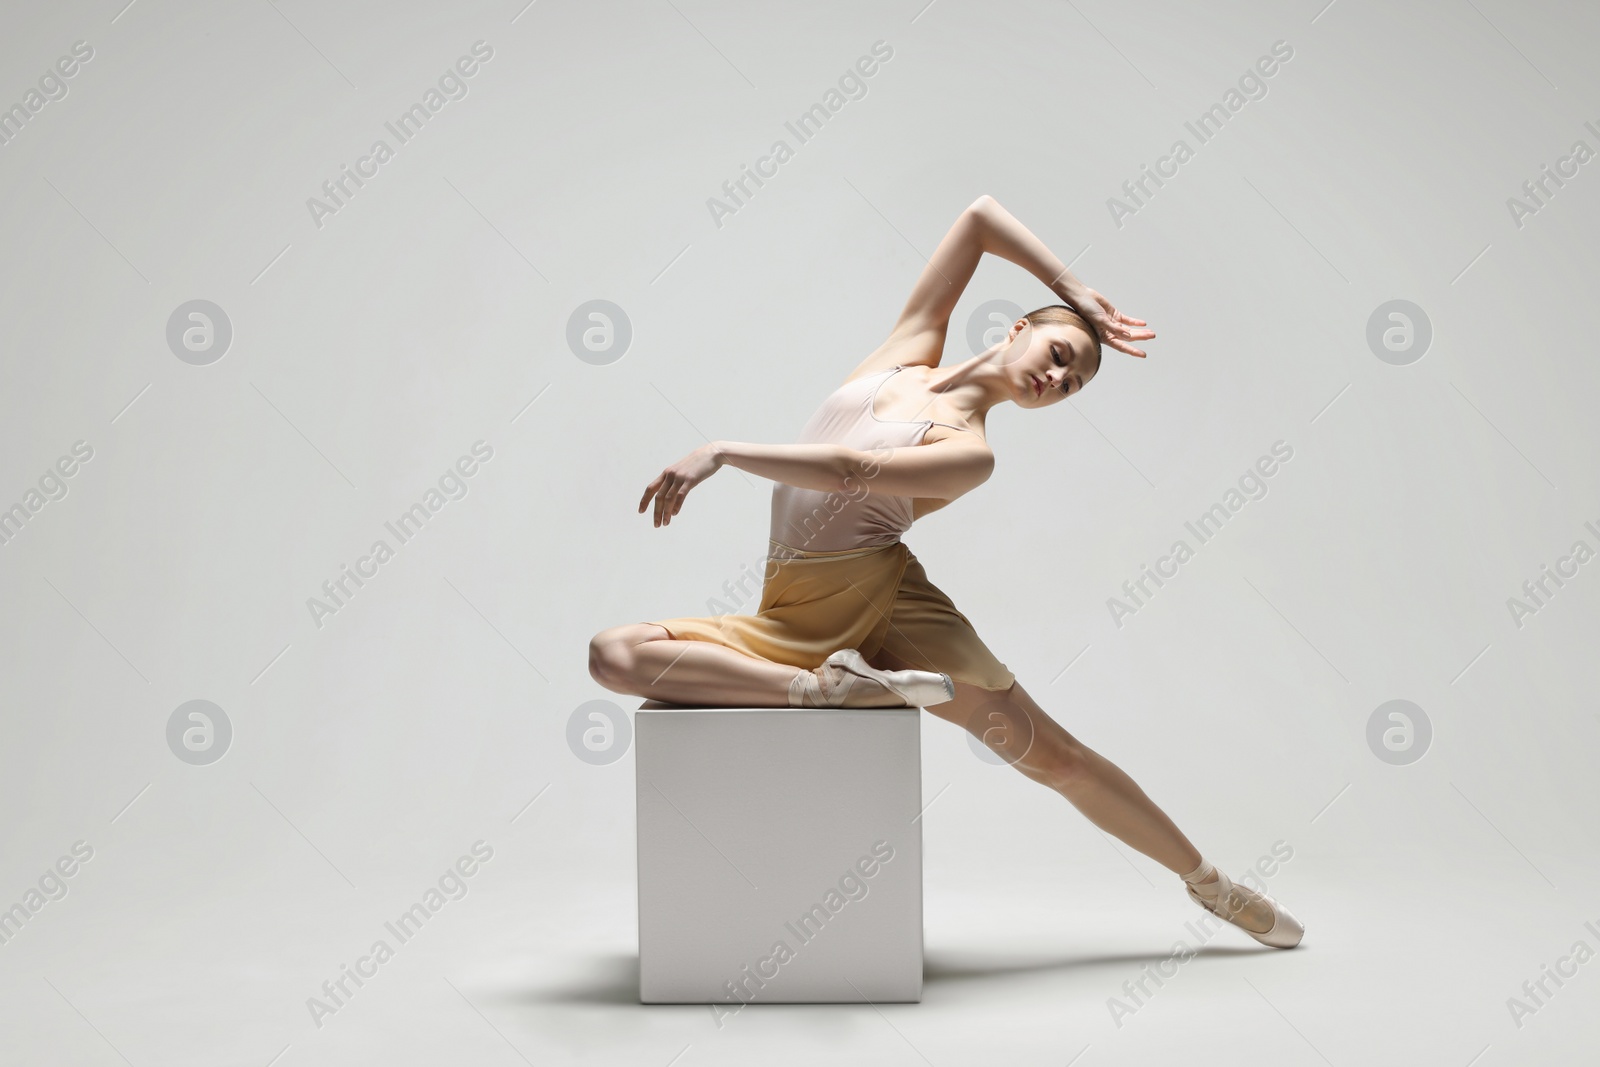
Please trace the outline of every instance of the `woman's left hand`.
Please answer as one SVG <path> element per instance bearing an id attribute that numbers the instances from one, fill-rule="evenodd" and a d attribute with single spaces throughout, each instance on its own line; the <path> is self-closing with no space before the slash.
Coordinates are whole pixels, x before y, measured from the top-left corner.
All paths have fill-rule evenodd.
<path id="1" fill-rule="evenodd" d="M 654 526 L 658 528 L 668 523 L 678 513 L 689 490 L 715 473 L 723 465 L 713 444 L 700 447 L 666 468 L 647 487 L 638 507 L 642 514 L 654 495 L 655 501 Z"/>
<path id="2" fill-rule="evenodd" d="M 1102 343 L 1133 356 L 1145 359 L 1146 353 L 1131 342 L 1151 339 L 1157 335 L 1147 327 L 1145 320 L 1133 318 L 1118 311 L 1102 294 L 1086 287 L 1084 291 L 1092 300 L 1080 301 L 1073 305 L 1098 333 Z"/>

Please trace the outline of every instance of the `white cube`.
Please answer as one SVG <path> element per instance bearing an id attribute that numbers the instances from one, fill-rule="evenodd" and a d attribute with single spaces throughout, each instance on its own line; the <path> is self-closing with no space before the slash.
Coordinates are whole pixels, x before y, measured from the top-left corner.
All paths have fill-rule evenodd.
<path id="1" fill-rule="evenodd" d="M 647 700 L 635 716 L 640 994 L 643 1003 L 764 1003 L 921 1001 L 923 961 L 920 736 L 920 708 L 818 709 L 681 707 Z"/>

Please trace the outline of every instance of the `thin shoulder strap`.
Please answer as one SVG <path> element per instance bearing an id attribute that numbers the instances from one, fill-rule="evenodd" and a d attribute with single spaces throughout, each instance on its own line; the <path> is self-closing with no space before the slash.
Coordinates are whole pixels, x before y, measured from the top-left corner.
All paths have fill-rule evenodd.
<path id="1" fill-rule="evenodd" d="M 946 427 L 976 434 L 978 432 L 968 427 L 963 427 L 952 424 L 940 422 L 933 420 L 928 420 L 931 425 L 947 426 Z"/>

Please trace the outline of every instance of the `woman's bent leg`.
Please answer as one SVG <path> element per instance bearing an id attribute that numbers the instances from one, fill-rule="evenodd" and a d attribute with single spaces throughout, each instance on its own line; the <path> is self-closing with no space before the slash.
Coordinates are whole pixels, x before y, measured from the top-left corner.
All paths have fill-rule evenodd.
<path id="1" fill-rule="evenodd" d="M 748 656 L 735 649 L 707 641 L 672 639 L 669 630 L 655 623 L 636 623 L 607 628 L 590 641 L 589 665 L 592 678 L 611 691 L 672 703 L 729 706 L 789 707 L 789 687 L 801 668 Z"/>

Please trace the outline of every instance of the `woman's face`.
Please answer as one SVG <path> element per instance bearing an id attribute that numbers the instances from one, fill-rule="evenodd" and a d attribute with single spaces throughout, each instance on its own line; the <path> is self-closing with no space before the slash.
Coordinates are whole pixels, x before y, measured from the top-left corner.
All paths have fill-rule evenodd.
<path id="1" fill-rule="evenodd" d="M 1050 324 L 1033 327 L 1024 319 L 1019 319 L 1012 327 L 1000 359 L 1005 366 L 1015 402 L 1023 408 L 1045 407 L 1077 393 L 1093 376 L 1097 368 L 1095 343 L 1084 331 L 1073 326 Z"/>

